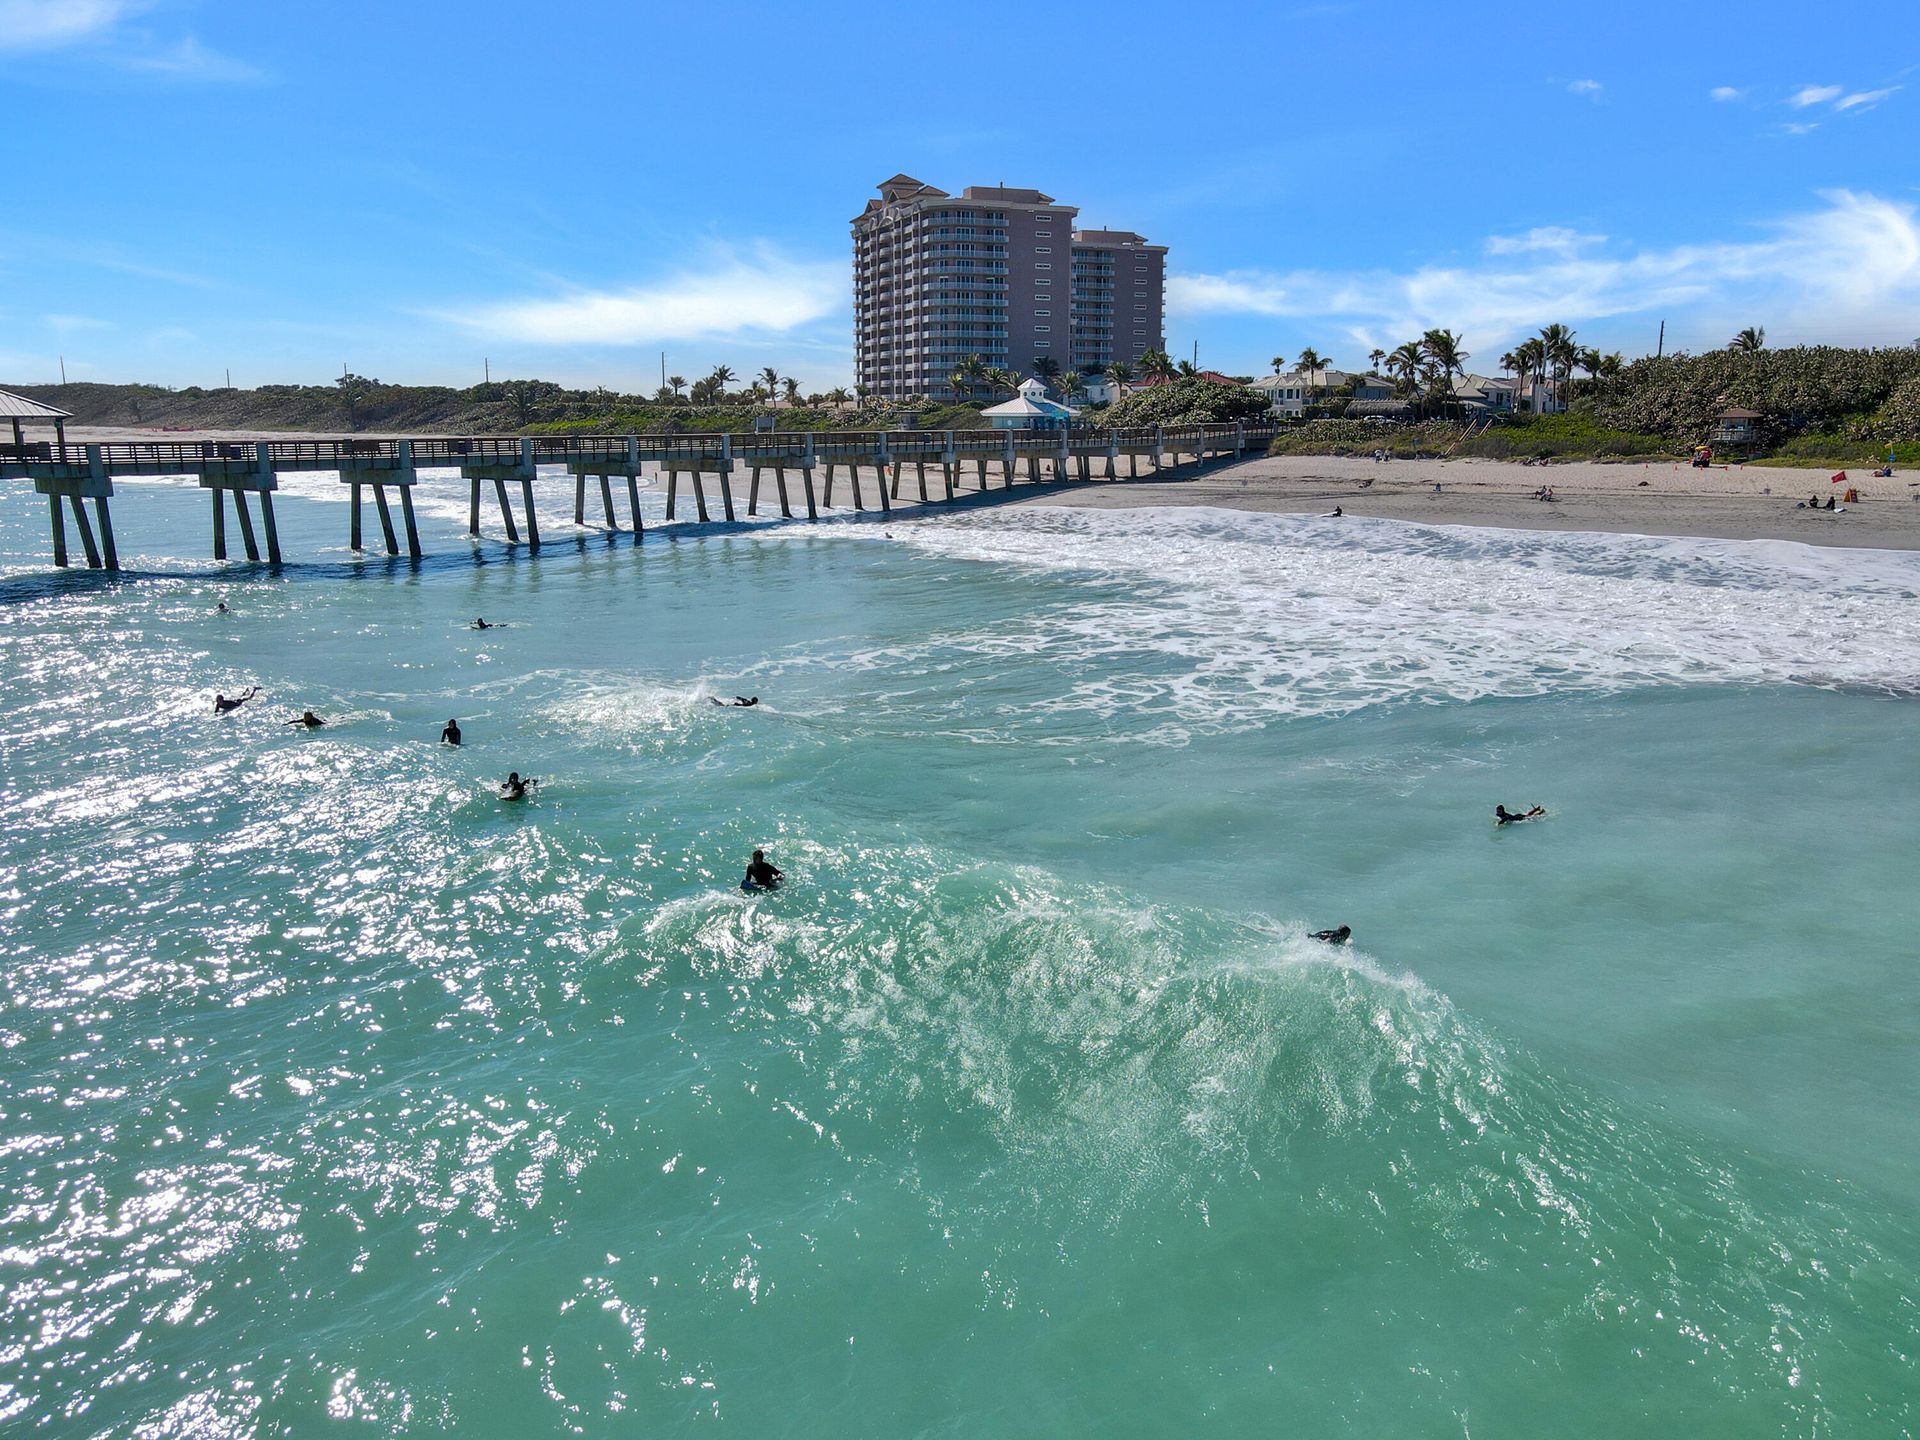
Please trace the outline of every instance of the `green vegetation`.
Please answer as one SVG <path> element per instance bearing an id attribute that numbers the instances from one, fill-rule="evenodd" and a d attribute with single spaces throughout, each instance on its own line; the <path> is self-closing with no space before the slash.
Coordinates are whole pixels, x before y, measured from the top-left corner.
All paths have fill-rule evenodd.
<path id="1" fill-rule="evenodd" d="M 1450 420 L 1432 420 L 1410 425 L 1387 425 L 1345 420 L 1308 421 L 1285 429 L 1273 440 L 1269 454 L 1370 455 L 1377 447 L 1400 459 L 1445 455 L 1504 460 L 1537 458 L 1619 460 L 1666 459 L 1687 453 L 1684 448 L 1654 435 L 1616 430 L 1600 425 L 1588 415 L 1574 414 L 1516 417 L 1469 436 L 1470 425 Z"/>
<path id="2" fill-rule="evenodd" d="M 1851 349 L 1806 346 L 1781 349 L 1730 348 L 1701 354 L 1639 359 L 1623 367 L 1617 377 L 1590 385 L 1575 401 L 1607 426 L 1663 435 L 1688 444 L 1707 439 L 1720 413 L 1730 407 L 1748 408 L 1763 416 L 1762 437 L 1768 452 L 1778 455 L 1800 437 L 1811 439 L 1825 431 L 1847 444 L 1920 440 L 1920 348 Z"/>
<path id="3" fill-rule="evenodd" d="M 1100 415 L 1099 424 L 1115 427 L 1220 423 L 1263 418 L 1270 406 L 1264 394 L 1248 389 L 1195 378 L 1184 378 L 1123 397 L 1106 408 Z"/>

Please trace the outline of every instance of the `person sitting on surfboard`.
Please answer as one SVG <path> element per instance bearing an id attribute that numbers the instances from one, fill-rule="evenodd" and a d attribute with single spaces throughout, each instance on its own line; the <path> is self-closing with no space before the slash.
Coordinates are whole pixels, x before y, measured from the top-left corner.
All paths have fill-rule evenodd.
<path id="1" fill-rule="evenodd" d="M 1502 803 L 1495 806 L 1496 824 L 1503 825 L 1521 822 L 1542 816 L 1546 813 L 1544 807 L 1537 805 L 1523 813 L 1508 812 Z"/>
<path id="2" fill-rule="evenodd" d="M 1324 943 L 1339 945 L 1350 943 L 1351 928 L 1344 924 L 1333 929 L 1314 932 L 1308 937 Z"/>
<path id="3" fill-rule="evenodd" d="M 755 849 L 742 883 L 742 889 L 773 889 L 779 886 L 783 878 L 783 872 L 766 860 L 763 850 Z"/>
<path id="4" fill-rule="evenodd" d="M 450 718 L 443 730 L 440 738 L 442 743 L 454 746 L 462 745 L 462 733 L 456 719 Z"/>
<path id="5" fill-rule="evenodd" d="M 520 801 L 525 799 L 530 788 L 536 786 L 540 783 L 535 777 L 527 777 L 524 781 L 517 772 L 510 772 L 509 776 L 499 787 L 500 799 L 511 801 Z"/>

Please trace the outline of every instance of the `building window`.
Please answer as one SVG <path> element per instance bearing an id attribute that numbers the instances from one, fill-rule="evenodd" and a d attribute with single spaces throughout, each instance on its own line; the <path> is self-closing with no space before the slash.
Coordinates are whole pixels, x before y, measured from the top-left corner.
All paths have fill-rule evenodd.
<path id="1" fill-rule="evenodd" d="M 1046 286 L 1051 284 L 1050 278 L 1044 277 L 1036 277 L 1033 283 L 1037 286 Z"/>
<path id="2" fill-rule="evenodd" d="M 1143 299 L 1147 298 L 1149 292 L 1143 291 L 1135 291 L 1135 299 Z"/>
<path id="3" fill-rule="evenodd" d="M 1051 223 L 1056 217 L 1049 215 L 1036 215 L 1034 218 L 1037 223 Z"/>
<path id="4" fill-rule="evenodd" d="M 1050 269 L 1051 265 L 1050 262 L 1036 262 L 1034 266 L 1035 269 Z"/>
<path id="5" fill-rule="evenodd" d="M 1036 333 L 1043 333 L 1050 332 L 1050 325 L 1042 324 L 1036 324 L 1033 328 Z"/>
<path id="6" fill-rule="evenodd" d="M 1039 254 L 1051 254 L 1051 248 L 1046 246 L 1036 246 L 1034 253 Z"/>
<path id="7" fill-rule="evenodd" d="M 1050 340 L 1039 340 L 1034 342 L 1035 349 L 1043 349 L 1050 348 Z"/>
<path id="8" fill-rule="evenodd" d="M 1032 312 L 1037 317 L 1046 317 L 1050 318 L 1050 309 L 1037 309 Z"/>

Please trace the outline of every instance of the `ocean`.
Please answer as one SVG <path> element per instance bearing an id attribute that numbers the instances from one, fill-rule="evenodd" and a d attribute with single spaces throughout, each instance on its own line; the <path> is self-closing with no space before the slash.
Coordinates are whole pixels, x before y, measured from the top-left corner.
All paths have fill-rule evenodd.
<path id="1" fill-rule="evenodd" d="M 283 571 L 211 565 L 205 495 L 181 481 L 122 483 L 115 513 L 125 578 L 48 569 L 45 508 L 16 490 L 0 515 L 0 1421 L 13 1434 L 111 1438 L 362 1435 L 1197 1436 L 1900 1436 L 1920 1429 L 1920 898 L 1920 556 L 1767 544 L 1453 529 L 1203 510 L 982 509 L 616 537 L 573 531 L 564 479 L 547 482 L 539 553 L 467 540 L 458 482 L 423 486 L 424 563 L 350 557 L 341 488 L 308 476 L 282 494 Z M 756 846 L 789 876 L 772 895 L 737 888 Z M 509 769 L 543 780 L 524 806 L 493 793 Z M 1496 828 L 1493 804 L 1548 807 L 1541 822 Z M 260 698 L 218 719 L 210 700 L 254 685 Z M 1307 938 L 1347 923 L 1351 947 Z"/>

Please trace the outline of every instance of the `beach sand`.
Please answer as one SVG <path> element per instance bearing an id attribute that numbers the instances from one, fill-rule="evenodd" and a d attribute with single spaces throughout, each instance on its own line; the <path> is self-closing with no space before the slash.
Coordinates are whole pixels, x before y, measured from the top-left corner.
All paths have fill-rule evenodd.
<path id="1" fill-rule="evenodd" d="M 1833 546 L 1920 550 L 1920 471 L 1899 469 L 1891 479 L 1873 479 L 1863 470 L 1848 470 L 1848 485 L 1830 484 L 1831 470 L 1732 466 L 1697 470 L 1684 463 L 1620 464 L 1573 462 L 1542 467 L 1487 460 L 1374 461 L 1362 458 L 1268 457 L 1129 480 L 1077 483 L 1030 494 L 1016 503 L 1078 507 L 1209 506 L 1262 512 L 1326 514 L 1337 505 L 1348 515 L 1450 525 L 1751 539 L 1781 539 Z M 1860 490 L 1860 503 L 1841 512 L 1796 510 L 1795 501 L 1841 493 L 1850 485 Z M 1551 485 L 1557 498 L 1550 505 L 1531 498 L 1539 486 Z"/>

